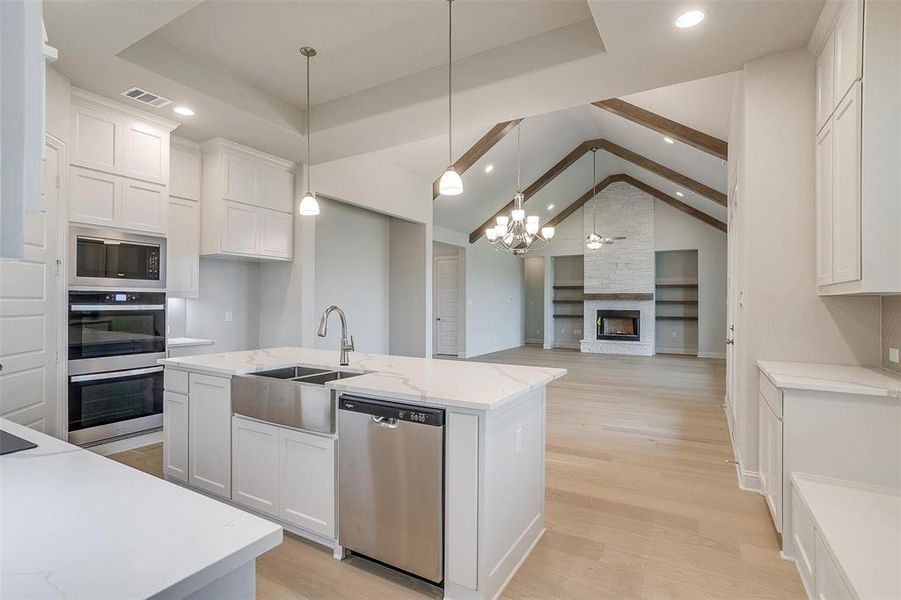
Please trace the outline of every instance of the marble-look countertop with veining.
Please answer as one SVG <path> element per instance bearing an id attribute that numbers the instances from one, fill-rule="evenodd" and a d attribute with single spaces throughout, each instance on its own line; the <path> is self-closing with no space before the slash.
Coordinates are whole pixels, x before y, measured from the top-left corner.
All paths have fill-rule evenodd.
<path id="1" fill-rule="evenodd" d="M 0 418 L 0 429 L 38 444 L 36 448 L 0 456 L 0 598 L 185 598 L 281 543 L 281 526 L 31 429 Z"/>
<path id="2" fill-rule="evenodd" d="M 293 347 L 276 348 L 162 359 L 158 362 L 172 368 L 215 375 L 240 375 L 295 365 L 318 368 L 347 370 L 366 373 L 359 376 L 327 383 L 326 387 L 342 392 L 396 399 L 402 401 L 479 410 L 492 410 L 564 376 L 566 369 L 425 358 L 407 357 L 351 352 L 348 366 L 339 366 L 339 351 Z"/>
<path id="3" fill-rule="evenodd" d="M 827 364 L 758 360 L 757 365 L 778 388 L 785 389 L 796 389 L 879 396 L 901 397 L 901 376 L 879 369 L 854 366 Z"/>

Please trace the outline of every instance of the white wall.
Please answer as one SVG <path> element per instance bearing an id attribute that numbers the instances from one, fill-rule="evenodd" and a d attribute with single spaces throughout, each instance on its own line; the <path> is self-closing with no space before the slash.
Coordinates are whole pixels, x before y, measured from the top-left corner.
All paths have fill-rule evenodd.
<path id="1" fill-rule="evenodd" d="M 524 277 L 522 260 L 507 252 L 496 251 L 486 240 L 482 239 L 466 248 L 465 282 L 466 312 L 466 356 L 471 357 L 524 345 Z"/>
<path id="2" fill-rule="evenodd" d="M 697 347 L 699 356 L 725 358 L 727 330 L 726 308 L 727 304 L 726 284 L 727 266 L 727 238 L 726 234 L 656 199 L 654 208 L 655 230 L 655 251 L 698 250 L 698 304 Z"/>
<path id="3" fill-rule="evenodd" d="M 396 355 L 425 357 L 431 355 L 431 345 L 428 341 L 427 329 L 430 325 L 426 314 L 430 301 L 432 283 L 428 275 L 427 253 L 420 251 L 427 243 L 425 225 L 395 218 L 389 218 L 389 354 Z"/>
<path id="4" fill-rule="evenodd" d="M 47 132 L 65 141 L 70 140 L 71 85 L 69 80 L 48 64 L 46 68 L 46 128 Z"/>
<path id="5" fill-rule="evenodd" d="M 215 352 L 226 352 L 259 348 L 260 277 L 257 263 L 200 257 L 199 297 L 184 300 L 185 336 L 215 340 Z M 230 312 L 232 321 L 228 322 L 225 314 Z"/>
<path id="6" fill-rule="evenodd" d="M 316 217 L 315 256 L 315 303 L 314 313 L 317 320 L 324 309 L 332 304 L 339 305 L 347 315 L 348 333 L 355 335 L 356 351 L 386 354 L 389 352 L 389 250 L 390 220 L 387 216 L 336 201 L 320 198 L 321 214 Z M 314 337 L 313 347 L 337 350 L 340 342 L 340 323 L 337 315 L 331 315 L 327 338 Z"/>
<path id="7" fill-rule="evenodd" d="M 814 57 L 804 49 L 765 57 L 746 63 L 733 125 L 740 130 L 730 132 L 730 168 L 734 180 L 737 172 L 738 204 L 730 209 L 730 244 L 738 253 L 734 274 L 741 301 L 735 309 L 737 387 L 729 403 L 735 402 L 733 432 L 740 469 L 753 479 L 758 467 L 757 360 L 764 359 L 874 366 L 879 364 L 880 298 L 818 298 L 815 277 L 814 178 L 814 106 L 815 94 Z M 730 185 L 731 202 L 736 199 L 735 192 Z"/>
<path id="8" fill-rule="evenodd" d="M 527 257 L 523 260 L 524 266 L 525 294 L 525 341 L 531 343 L 543 343 L 544 337 L 544 277 L 545 271 L 544 260 L 552 260 L 539 257 Z"/>

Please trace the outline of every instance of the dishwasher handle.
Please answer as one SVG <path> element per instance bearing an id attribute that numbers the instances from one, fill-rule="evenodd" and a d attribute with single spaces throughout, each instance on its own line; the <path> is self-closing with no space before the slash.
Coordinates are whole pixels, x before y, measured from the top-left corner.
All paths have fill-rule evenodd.
<path id="1" fill-rule="evenodd" d="M 374 423 L 379 426 L 389 429 L 397 429 L 399 425 L 399 421 L 395 418 L 380 416 L 372 415 L 371 418 Z"/>
<path id="2" fill-rule="evenodd" d="M 391 429 L 397 428 L 401 422 L 437 427 L 444 427 L 445 413 L 444 409 L 411 405 L 388 401 L 384 401 L 347 394 L 342 394 L 337 405 L 340 411 L 360 413 L 371 416 L 374 424 Z"/>

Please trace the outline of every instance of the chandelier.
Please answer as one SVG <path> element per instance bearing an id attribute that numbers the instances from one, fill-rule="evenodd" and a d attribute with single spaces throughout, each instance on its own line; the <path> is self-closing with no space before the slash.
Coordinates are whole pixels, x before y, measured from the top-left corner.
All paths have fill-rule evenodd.
<path id="1" fill-rule="evenodd" d="M 553 237 L 555 232 L 554 227 L 550 226 L 541 228 L 539 224 L 539 215 L 532 215 L 526 216 L 523 206 L 525 197 L 521 190 L 520 179 L 520 126 L 517 126 L 517 157 L 516 190 L 513 200 L 514 205 L 510 215 L 504 215 L 497 217 L 495 226 L 487 229 L 486 234 L 487 239 L 496 249 L 509 251 L 518 256 L 523 255 L 533 248 L 541 248 L 547 245 Z"/>
<path id="2" fill-rule="evenodd" d="M 593 216 L 593 223 L 592 232 L 586 238 L 586 247 L 591 250 L 598 250 L 604 245 L 608 245 L 613 244 L 615 240 L 622 240 L 627 239 L 623 236 L 607 237 L 597 233 L 596 217 L 597 205 L 596 195 L 597 197 L 596 184 L 597 180 L 596 173 L 596 164 L 597 148 L 591 148 L 593 154 L 592 159 L 593 168 L 592 171 L 592 196 L 593 204 L 592 208 Z"/>

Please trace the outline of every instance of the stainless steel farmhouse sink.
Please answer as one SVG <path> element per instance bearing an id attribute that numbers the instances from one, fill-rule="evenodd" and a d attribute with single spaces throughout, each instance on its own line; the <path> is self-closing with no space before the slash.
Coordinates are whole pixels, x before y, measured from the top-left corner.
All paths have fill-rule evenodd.
<path id="1" fill-rule="evenodd" d="M 336 426 L 336 394 L 323 386 L 326 382 L 362 375 L 358 373 L 295 366 L 233 377 L 231 381 L 232 409 L 234 413 L 263 421 L 313 432 L 334 433 Z"/>

